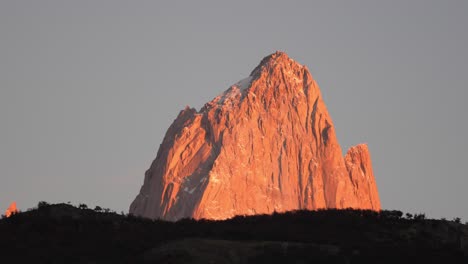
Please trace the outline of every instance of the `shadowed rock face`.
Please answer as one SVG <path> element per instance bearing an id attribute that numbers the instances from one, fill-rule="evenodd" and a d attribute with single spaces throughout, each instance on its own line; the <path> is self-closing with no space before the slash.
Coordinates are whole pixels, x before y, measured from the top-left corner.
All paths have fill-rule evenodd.
<path id="1" fill-rule="evenodd" d="M 337 141 L 333 124 L 322 98 L 319 88 L 306 67 L 297 63 L 280 51 L 264 58 L 248 77 L 240 81 L 202 107 L 200 112 L 188 107 L 180 113 L 167 132 L 156 157 L 146 174 L 143 186 L 130 207 L 130 213 L 144 217 L 174 220 L 186 217 L 216 219 L 225 219 L 237 215 L 261 214 L 299 209 L 344 208 L 356 208 L 380 210 L 380 203 L 367 146 L 361 145 L 351 148 L 345 158 Z"/>

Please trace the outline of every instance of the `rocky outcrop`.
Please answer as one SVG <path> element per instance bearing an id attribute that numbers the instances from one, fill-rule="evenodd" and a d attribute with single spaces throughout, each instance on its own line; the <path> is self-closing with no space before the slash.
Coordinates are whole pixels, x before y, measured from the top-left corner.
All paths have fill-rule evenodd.
<path id="1" fill-rule="evenodd" d="M 240 81 L 202 107 L 200 111 L 188 107 L 181 112 L 168 130 L 155 159 L 146 174 L 143 186 L 130 207 L 131 214 L 152 218 L 175 220 L 186 217 L 216 219 L 223 219 L 238 215 L 251 215 L 302 209 L 339 208 L 356 208 L 380 210 L 380 204 L 367 146 L 361 145 L 350 149 L 345 160 L 335 134 L 335 129 L 322 98 L 319 88 L 306 67 L 299 64 L 280 51 L 264 58 L 248 77 Z"/>
<path id="2" fill-rule="evenodd" d="M 13 214 L 18 213 L 18 208 L 17 210 L 16 202 L 12 202 L 8 208 L 5 212 L 5 216 L 8 217 L 9 217 Z"/>
<path id="3" fill-rule="evenodd" d="M 380 202 L 378 194 L 377 187 L 373 173 L 371 158 L 367 145 L 363 144 L 360 144 L 349 149 L 345 157 L 345 161 L 346 167 L 355 191 L 355 194 L 360 202 L 361 207 L 363 208 L 380 209 Z"/>

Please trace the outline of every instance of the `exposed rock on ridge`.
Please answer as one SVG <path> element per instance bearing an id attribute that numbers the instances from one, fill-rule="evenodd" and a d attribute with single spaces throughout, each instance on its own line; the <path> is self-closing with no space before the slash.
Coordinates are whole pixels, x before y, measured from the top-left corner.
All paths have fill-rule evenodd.
<path id="1" fill-rule="evenodd" d="M 8 208 L 5 212 L 5 216 L 8 217 L 9 217 L 13 214 L 18 213 L 18 211 L 17 207 L 16 202 L 12 202 Z"/>
<path id="2" fill-rule="evenodd" d="M 380 210 L 380 204 L 368 150 L 364 144 L 351 148 L 345 158 L 337 141 L 333 124 L 323 101 L 319 88 L 306 67 L 295 62 L 282 52 L 277 52 L 264 58 L 248 77 L 235 84 L 197 111 L 188 107 L 181 112 L 168 130 L 155 159 L 146 174 L 143 186 L 130 207 L 130 213 L 146 217 L 175 220 L 186 217 L 217 219 L 229 218 L 235 215 L 247 215 L 277 212 L 300 209 L 339 208 L 358 208 Z"/>

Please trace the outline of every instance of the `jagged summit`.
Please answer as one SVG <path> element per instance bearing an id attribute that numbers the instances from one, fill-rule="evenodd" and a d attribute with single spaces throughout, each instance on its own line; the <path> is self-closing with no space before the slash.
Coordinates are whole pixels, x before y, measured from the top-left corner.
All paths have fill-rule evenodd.
<path id="1" fill-rule="evenodd" d="M 293 60 L 285 52 L 277 51 L 267 56 L 266 56 L 252 72 L 249 76 L 239 81 L 232 85 L 226 90 L 211 101 L 205 104 L 200 111 L 200 113 L 204 112 L 214 107 L 231 109 L 232 107 L 240 104 L 248 96 L 254 96 L 260 100 L 265 97 L 270 97 L 267 101 L 271 101 L 272 96 L 277 97 L 279 93 L 283 94 L 290 93 L 304 92 L 304 89 L 308 89 L 313 80 L 307 68 Z M 283 84 L 292 83 L 298 83 L 306 81 L 305 83 L 297 89 L 292 90 L 284 89 L 292 86 L 284 85 L 280 85 L 279 82 L 283 82 Z M 249 103 L 254 103 L 255 99 L 250 98 Z"/>
<path id="2" fill-rule="evenodd" d="M 224 219 L 239 215 L 259 214 L 301 209 L 340 208 L 354 208 L 380 210 L 380 203 L 367 147 L 363 146 L 353 147 L 344 158 L 334 130 L 334 126 L 323 101 L 319 88 L 306 67 L 289 58 L 285 52 L 276 52 L 263 59 L 250 76 L 229 87 L 226 91 L 203 106 L 199 112 L 191 108 L 184 109 L 169 128 L 156 157 L 146 174 L 143 186 L 130 207 L 130 213 L 151 218 L 174 220 L 186 217 L 217 219 Z"/>
<path id="3" fill-rule="evenodd" d="M 269 55 L 263 58 L 257 67 L 256 66 L 250 75 L 254 78 L 258 77 L 258 76 L 262 70 L 268 69 L 268 70 L 274 67 L 274 66 L 287 67 L 295 66 L 296 67 L 303 67 L 303 66 L 292 59 L 284 52 L 280 51 L 276 51 L 276 52 Z"/>
<path id="4" fill-rule="evenodd" d="M 278 75 L 284 83 L 293 82 L 306 82 L 302 88 L 307 88 L 313 80 L 306 66 L 301 65 L 292 59 L 284 52 L 280 51 L 276 51 L 276 52 L 264 57 L 260 63 L 255 68 L 248 77 L 244 78 L 232 85 L 222 93 L 217 96 L 211 101 L 205 104 L 198 113 L 203 113 L 214 107 L 231 109 L 233 106 L 237 105 L 242 101 L 250 94 L 260 98 L 271 93 L 270 89 L 276 89 L 281 87 L 274 83 L 279 80 Z M 270 85 L 264 86 L 261 80 L 259 85 L 263 87 L 259 89 L 255 83 L 260 79 L 267 79 Z M 286 91 L 278 91 L 282 93 Z M 293 91 L 298 93 L 298 90 Z"/>

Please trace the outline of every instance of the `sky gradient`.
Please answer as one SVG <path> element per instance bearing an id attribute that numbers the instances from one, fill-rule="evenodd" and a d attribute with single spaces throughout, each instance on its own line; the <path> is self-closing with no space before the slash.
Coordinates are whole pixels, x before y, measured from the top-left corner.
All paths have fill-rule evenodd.
<path id="1" fill-rule="evenodd" d="M 126 212 L 143 182 L 144 172 L 150 165 L 169 125 L 186 105 L 199 108 L 231 85 L 247 76 L 263 57 L 277 50 L 285 51 L 292 58 L 309 68 L 320 87 L 344 152 L 351 146 L 368 142 L 383 208 L 447 218 L 460 217 L 468 221 L 468 176 L 466 172 L 468 141 L 468 50 L 468 1 L 437 1 L 427 0 L 401 1 L 176 1 L 0 1 L 0 208 L 2 213 L 14 199 L 22 211 L 35 206 L 38 201 L 84 203 Z"/>

